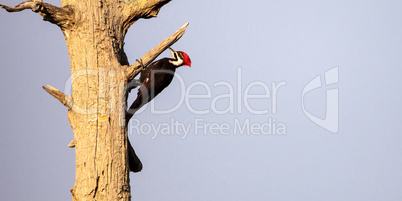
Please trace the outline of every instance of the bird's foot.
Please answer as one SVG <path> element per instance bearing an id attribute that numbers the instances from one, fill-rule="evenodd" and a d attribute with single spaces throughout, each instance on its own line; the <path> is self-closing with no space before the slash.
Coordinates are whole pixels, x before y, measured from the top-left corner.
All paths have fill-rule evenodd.
<path id="1" fill-rule="evenodd" d="M 137 60 L 139 59 L 135 60 L 138 62 L 139 62 L 142 68 L 143 71 L 145 68 L 145 66 L 143 64 L 142 59 Z"/>

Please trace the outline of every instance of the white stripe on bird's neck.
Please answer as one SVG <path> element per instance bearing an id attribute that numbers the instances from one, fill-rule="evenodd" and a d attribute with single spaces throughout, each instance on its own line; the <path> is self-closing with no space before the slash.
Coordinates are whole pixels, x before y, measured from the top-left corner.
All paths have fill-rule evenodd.
<path id="1" fill-rule="evenodd" d="M 176 51 L 171 51 L 172 55 L 174 60 L 170 60 L 169 62 L 176 66 L 181 66 L 183 64 L 184 60 L 180 57 Z"/>

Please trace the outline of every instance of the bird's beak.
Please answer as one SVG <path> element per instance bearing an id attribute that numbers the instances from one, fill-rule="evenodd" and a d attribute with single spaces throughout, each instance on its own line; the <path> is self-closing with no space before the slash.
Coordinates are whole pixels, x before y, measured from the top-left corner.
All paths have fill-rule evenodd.
<path id="1" fill-rule="evenodd" d="M 175 52 L 172 48 L 168 47 L 171 52 L 172 57 L 175 59 L 177 59 L 176 54 L 176 50 Z"/>

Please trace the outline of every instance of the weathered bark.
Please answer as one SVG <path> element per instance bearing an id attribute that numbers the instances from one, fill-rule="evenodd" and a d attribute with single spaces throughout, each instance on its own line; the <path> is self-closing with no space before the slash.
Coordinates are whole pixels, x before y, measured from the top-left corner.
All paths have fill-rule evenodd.
<path id="1" fill-rule="evenodd" d="M 68 116 L 74 135 L 74 139 L 68 146 L 75 147 L 76 155 L 76 173 L 75 184 L 71 191 L 73 200 L 130 200 L 130 191 L 129 178 L 130 164 L 137 166 L 130 169 L 140 171 L 142 164 L 135 155 L 127 138 L 127 130 L 125 117 L 127 101 L 127 84 L 138 74 L 139 64 L 130 66 L 123 48 L 125 34 L 130 26 L 139 19 L 155 17 L 162 6 L 171 0 L 142 0 L 130 1 L 108 0 L 62 0 L 62 8 L 45 3 L 40 0 L 34 0 L 22 3 L 14 7 L 10 7 L 0 4 L 0 6 L 10 12 L 16 12 L 29 9 L 39 13 L 46 20 L 59 26 L 64 34 L 70 58 L 72 78 L 72 95 L 66 95 L 51 86 L 43 87 L 48 93 L 57 99 L 68 108 Z M 186 25 L 172 36 L 174 36 L 158 46 L 144 57 L 147 65 L 153 60 L 164 50 L 175 42 L 183 35 Z"/>

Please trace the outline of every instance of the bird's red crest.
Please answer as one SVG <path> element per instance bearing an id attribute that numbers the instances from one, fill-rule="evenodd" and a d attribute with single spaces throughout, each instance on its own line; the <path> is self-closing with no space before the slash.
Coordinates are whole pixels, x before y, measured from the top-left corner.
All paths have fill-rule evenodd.
<path id="1" fill-rule="evenodd" d="M 189 56 L 184 52 L 180 51 L 181 54 L 182 52 L 183 60 L 183 65 L 185 65 L 191 67 L 191 60 Z"/>

